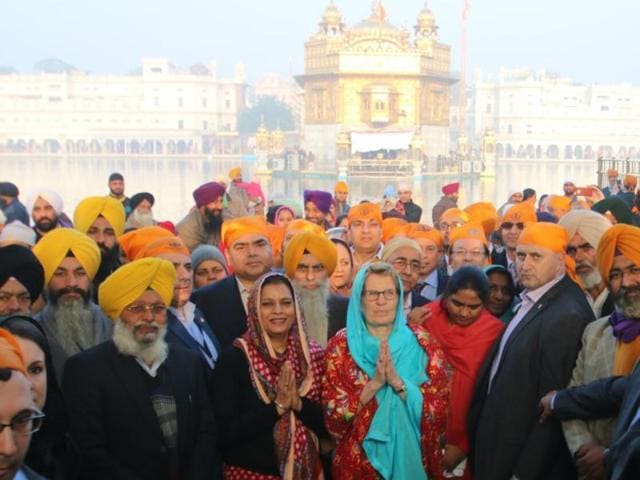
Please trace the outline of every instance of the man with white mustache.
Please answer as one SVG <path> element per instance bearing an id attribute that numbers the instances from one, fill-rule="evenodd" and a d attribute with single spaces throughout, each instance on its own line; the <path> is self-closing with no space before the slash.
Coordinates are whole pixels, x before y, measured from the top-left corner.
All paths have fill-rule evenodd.
<path id="1" fill-rule="evenodd" d="M 219 478 L 220 465 L 216 458 L 214 421 L 209 404 L 204 363 L 195 352 L 167 344 L 165 340 L 168 306 L 173 298 L 176 279 L 175 267 L 168 261 L 157 258 L 143 258 L 122 266 L 101 284 L 99 292 L 100 306 L 115 325 L 112 339 L 69 359 L 62 384 L 71 423 L 71 437 L 83 459 L 79 474 L 80 478 L 136 478 L 142 480 L 200 479 Z"/>
<path id="2" fill-rule="evenodd" d="M 587 299 L 594 312 L 595 319 L 610 315 L 614 309 L 614 300 L 607 287 L 605 280 L 599 272 L 596 252 L 602 236 L 611 226 L 611 222 L 605 217 L 597 212 L 586 210 L 572 210 L 561 218 L 558 223 L 567 231 L 569 239 L 567 254 L 574 259 L 576 266 L 576 272 L 587 295 Z"/>

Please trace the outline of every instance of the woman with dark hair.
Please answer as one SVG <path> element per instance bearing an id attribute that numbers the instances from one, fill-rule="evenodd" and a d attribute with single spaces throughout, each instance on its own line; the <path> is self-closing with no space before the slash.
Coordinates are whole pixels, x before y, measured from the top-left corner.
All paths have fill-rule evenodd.
<path id="1" fill-rule="evenodd" d="M 329 280 L 331 291 L 334 294 L 346 297 L 350 297 L 354 269 L 352 253 L 347 243 L 340 239 L 336 238 L 329 238 L 335 244 L 337 252 L 337 260 L 336 267 Z"/>
<path id="2" fill-rule="evenodd" d="M 481 270 L 473 266 L 465 266 L 456 271 L 450 278 L 442 299 L 426 305 L 430 312 L 423 325 L 441 344 L 447 359 L 453 368 L 451 383 L 450 407 L 447 422 L 446 444 L 443 467 L 454 478 L 471 479 L 471 474 L 465 460 L 468 452 L 467 415 L 479 370 L 489 350 L 504 328 L 503 324 L 486 310 L 485 306 L 489 298 L 489 286 L 487 278 Z"/>
<path id="3" fill-rule="evenodd" d="M 265 480 L 286 479 L 316 479 L 322 477 L 322 465 L 319 453 L 319 442 L 328 436 L 324 427 L 321 400 L 321 384 L 324 373 L 324 352 L 318 344 L 308 339 L 303 317 L 290 280 L 282 274 L 268 273 L 258 280 L 251 291 L 248 302 L 248 331 L 235 340 L 232 347 L 222 353 L 214 372 L 213 405 L 219 429 L 219 441 L 224 463 L 224 478 Z"/>
<path id="4" fill-rule="evenodd" d="M 508 269 L 501 265 L 494 264 L 484 268 L 484 271 L 488 278 L 489 286 L 489 298 L 485 305 L 488 311 L 497 318 L 506 324 L 515 316 L 514 308 L 518 301 L 516 289 L 513 279 Z"/>
<path id="5" fill-rule="evenodd" d="M 63 397 L 56 380 L 47 339 L 40 325 L 30 317 L 22 316 L 12 316 L 1 321 L 0 325 L 15 336 L 23 353 L 28 377 L 32 384 L 36 407 L 45 414 L 43 425 L 37 433 L 33 435 L 25 461 L 32 469 L 51 480 L 76 478 L 77 452 L 72 446 L 68 432 L 68 422 Z"/>

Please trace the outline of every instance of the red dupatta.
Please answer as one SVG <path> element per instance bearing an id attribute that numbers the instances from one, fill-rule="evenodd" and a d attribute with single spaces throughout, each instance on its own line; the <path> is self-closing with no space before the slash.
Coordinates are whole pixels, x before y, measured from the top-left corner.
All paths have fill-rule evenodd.
<path id="1" fill-rule="evenodd" d="M 455 445 L 464 451 L 468 451 L 468 440 L 466 430 L 467 415 L 476 380 L 481 366 L 486 356 L 493 344 L 504 328 L 504 324 L 484 308 L 477 320 L 466 328 L 450 322 L 443 300 L 430 302 L 427 306 L 433 314 L 425 321 L 424 326 L 440 343 L 449 362 L 453 368 L 454 372 L 451 385 L 450 412 L 447 431 L 447 443 Z"/>

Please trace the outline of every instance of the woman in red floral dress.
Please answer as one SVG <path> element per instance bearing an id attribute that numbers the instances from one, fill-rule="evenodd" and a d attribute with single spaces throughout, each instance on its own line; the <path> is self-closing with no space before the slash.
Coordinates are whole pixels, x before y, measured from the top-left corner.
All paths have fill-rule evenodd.
<path id="1" fill-rule="evenodd" d="M 448 407 L 448 381 L 444 354 L 438 343 L 420 326 L 408 327 L 403 313 L 401 281 L 391 266 L 385 263 L 365 264 L 356 277 L 348 310 L 347 327 L 330 340 L 326 350 L 327 368 L 323 384 L 322 400 L 325 410 L 325 424 L 337 442 L 332 469 L 334 479 L 427 479 L 443 478 L 441 462 Z"/>

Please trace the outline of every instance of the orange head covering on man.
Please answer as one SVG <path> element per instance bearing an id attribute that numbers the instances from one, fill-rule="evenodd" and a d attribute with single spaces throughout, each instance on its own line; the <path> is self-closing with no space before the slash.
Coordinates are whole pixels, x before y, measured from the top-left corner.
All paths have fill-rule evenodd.
<path id="1" fill-rule="evenodd" d="M 440 231 L 432 227 L 426 225 L 418 224 L 410 224 L 407 230 L 407 237 L 414 240 L 420 240 L 424 239 L 432 241 L 437 247 L 440 251 L 443 247 L 443 239 L 442 235 Z"/>
<path id="2" fill-rule="evenodd" d="M 489 202 L 477 202 L 466 207 L 464 210 L 469 216 L 471 222 L 476 222 L 482 224 L 486 236 L 489 238 L 496 228 L 498 220 L 498 214 L 494 205 Z"/>
<path id="3" fill-rule="evenodd" d="M 146 247 L 149 244 L 161 238 L 171 238 L 175 236 L 171 232 L 164 228 L 157 226 L 149 226 L 127 232 L 118 238 L 118 242 L 123 252 L 129 261 L 131 261 L 137 258 L 140 251 Z"/>
<path id="4" fill-rule="evenodd" d="M 406 236 L 407 226 L 409 225 L 407 221 L 403 219 L 399 218 L 391 217 L 383 220 L 382 225 L 382 242 L 386 244 L 389 241 L 396 236 Z"/>
<path id="5" fill-rule="evenodd" d="M 548 200 L 547 207 L 550 213 L 559 219 L 571 210 L 571 198 L 569 197 L 557 195 L 551 195 Z"/>
<path id="6" fill-rule="evenodd" d="M 383 220 L 381 210 L 379 205 L 374 203 L 366 202 L 351 207 L 348 213 L 348 221 L 350 226 L 355 221 L 363 221 L 367 222 L 373 220 L 377 222 L 382 227 Z"/>
<path id="7" fill-rule="evenodd" d="M 616 224 L 605 231 L 599 241 L 596 254 L 598 266 L 602 279 L 608 282 L 609 274 L 613 264 L 615 255 L 623 255 L 633 262 L 635 265 L 640 266 L 640 228 L 624 224 Z"/>
<path id="8" fill-rule="evenodd" d="M 248 216 L 225 220 L 222 225 L 221 235 L 224 246 L 228 248 L 241 237 L 248 234 L 256 234 L 264 236 L 269 241 L 269 236 L 266 218 L 259 216 Z"/>
<path id="9" fill-rule="evenodd" d="M 19 371 L 27 376 L 26 368 L 23 354 L 15 337 L 7 330 L 3 328 L 0 328 L 0 369 L 6 369 Z"/>
<path id="10" fill-rule="evenodd" d="M 537 217 L 533 200 L 531 199 L 518 203 L 514 204 L 503 214 L 501 221 L 501 225 L 504 223 L 522 223 L 524 224 L 537 222 Z"/>
<path id="11" fill-rule="evenodd" d="M 576 274 L 576 267 L 574 259 L 565 253 L 569 240 L 567 231 L 561 226 L 557 224 L 546 222 L 529 223 L 518 237 L 518 245 L 530 245 L 545 248 L 563 256 L 566 269 L 566 273 L 574 282 L 582 287 L 582 284 Z"/>
<path id="12" fill-rule="evenodd" d="M 166 253 L 173 254 L 175 253 L 190 256 L 190 251 L 179 237 L 175 236 L 167 236 L 158 238 L 152 241 L 140 249 L 135 258 L 136 260 L 144 258 L 155 257 Z"/>

